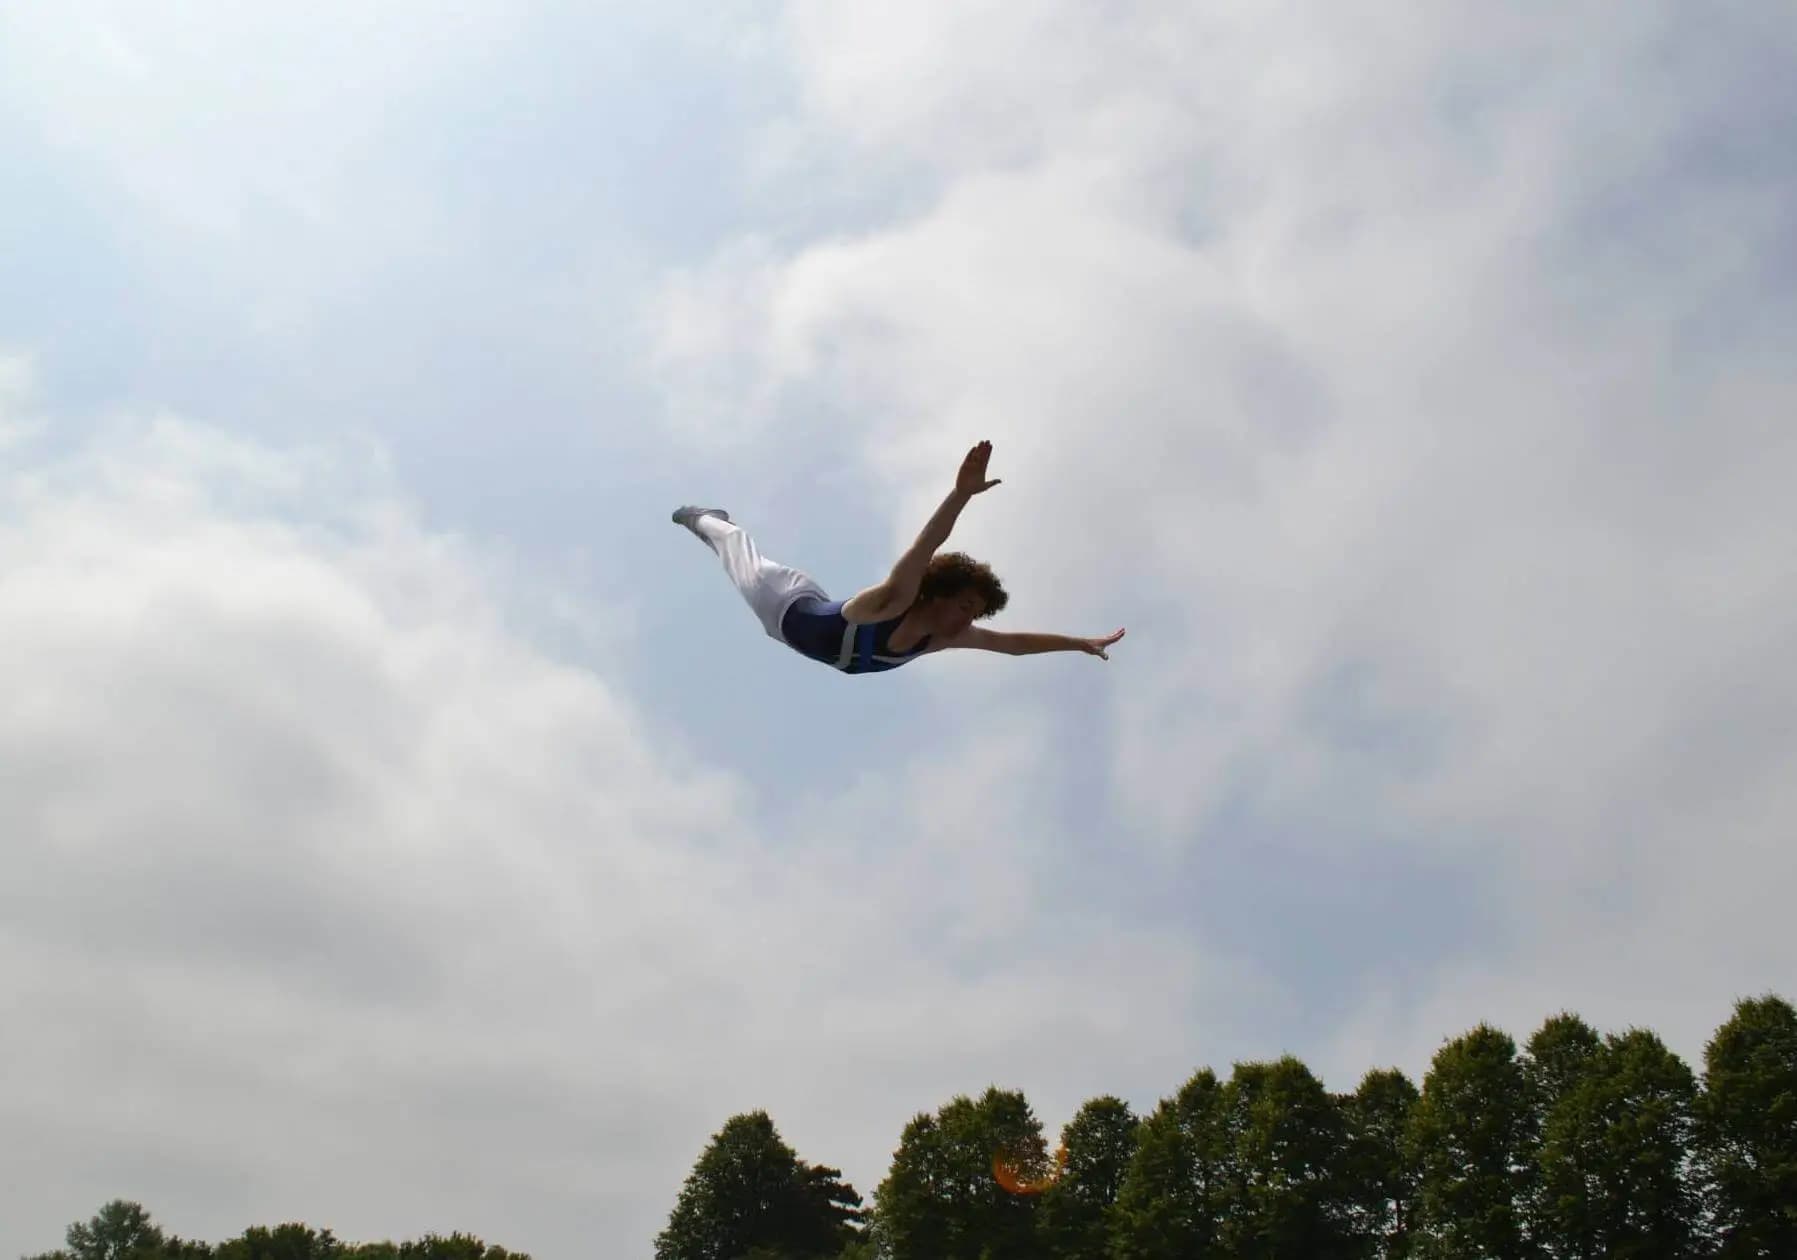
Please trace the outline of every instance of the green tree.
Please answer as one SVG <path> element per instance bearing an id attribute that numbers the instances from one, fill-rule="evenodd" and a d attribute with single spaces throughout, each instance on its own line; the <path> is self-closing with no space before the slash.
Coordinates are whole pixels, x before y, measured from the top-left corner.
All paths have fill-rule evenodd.
<path id="1" fill-rule="evenodd" d="M 1342 1100 L 1347 1136 L 1341 1162 L 1342 1190 L 1352 1232 L 1359 1241 L 1357 1253 L 1382 1260 L 1401 1260 L 1413 1252 L 1412 1226 L 1418 1191 L 1418 1177 L 1405 1139 L 1419 1095 L 1416 1086 L 1398 1069 L 1368 1071 L 1353 1094 Z"/>
<path id="2" fill-rule="evenodd" d="M 1525 1045 L 1521 1066 L 1529 1106 L 1528 1145 L 1538 1151 L 1550 1117 L 1563 1099 L 1576 1091 L 1593 1071 L 1602 1051 L 1602 1037 L 1576 1014 L 1562 1011 L 1546 1020 Z M 1585 1254 L 1574 1236 L 1590 1230 L 1577 1220 L 1578 1205 L 1561 1201 L 1564 1187 L 1549 1188 L 1542 1178 L 1539 1158 L 1530 1178 L 1525 1216 L 1525 1231 L 1549 1254 L 1559 1256 L 1570 1245 L 1576 1254 Z"/>
<path id="3" fill-rule="evenodd" d="M 287 1223 L 274 1227 L 255 1226 L 215 1247 L 164 1233 L 138 1204 L 120 1200 L 108 1204 L 90 1221 L 71 1225 L 66 1233 L 68 1248 L 39 1256 L 34 1260 L 531 1260 L 527 1256 L 464 1234 L 434 1235 L 397 1245 L 391 1242 L 349 1245 L 337 1240 L 329 1229 L 319 1231 L 300 1223 Z"/>
<path id="4" fill-rule="evenodd" d="M 978 1100 L 959 1095 L 933 1115 L 919 1114 L 906 1126 L 888 1174 L 876 1191 L 871 1226 L 884 1260 L 1034 1260 L 1038 1254 L 1035 1227 L 1037 1196 L 1014 1194 L 1001 1187 L 993 1172 L 994 1157 L 1003 1156 L 1028 1176 L 1041 1176 L 1048 1169 L 1048 1155 L 1040 1124 L 1021 1093 L 990 1088 Z"/>
<path id="5" fill-rule="evenodd" d="M 1562 1012 L 1547 1019 L 1526 1044 L 1522 1066 L 1524 1078 L 1542 1121 L 1558 1100 L 1583 1080 L 1602 1051 L 1602 1040 L 1597 1031 L 1576 1014 Z"/>
<path id="6" fill-rule="evenodd" d="M 664 1231 L 656 1238 L 656 1260 L 737 1260 L 757 1248 L 773 1249 L 795 1260 L 834 1258 L 852 1235 L 852 1222 L 859 1219 L 860 1196 L 840 1181 L 837 1170 L 801 1163 L 792 1148 L 782 1141 L 767 1113 L 759 1111 L 732 1117 L 711 1140 L 689 1176 Z M 418 1260 L 438 1260 L 421 1254 Z"/>
<path id="7" fill-rule="evenodd" d="M 1223 1089 L 1211 1068 L 1197 1070 L 1173 1099 L 1163 1099 L 1137 1129 L 1133 1153 L 1111 1214 L 1110 1249 L 1111 1260 L 1196 1260 L 1217 1254 L 1217 1208 L 1224 1177 L 1225 1130 Z"/>
<path id="8" fill-rule="evenodd" d="M 430 1233 L 419 1239 L 398 1244 L 388 1241 L 346 1246 L 340 1253 L 342 1260 L 531 1260 L 526 1254 L 513 1252 L 499 1245 L 488 1245 L 477 1237 L 458 1233 L 445 1236 Z"/>
<path id="9" fill-rule="evenodd" d="M 1606 1039 L 1574 1078 L 1569 1078 L 1544 1122 L 1539 1156 L 1541 1216 L 1537 1230 L 1547 1252 L 1567 1260 L 1688 1255 L 1693 1243 L 1699 1201 L 1686 1174 L 1696 1088 L 1692 1071 L 1651 1032 L 1637 1030 Z"/>
<path id="10" fill-rule="evenodd" d="M 1471 1257 L 1514 1260 L 1532 1255 L 1523 1226 L 1533 1163 L 1531 1102 L 1513 1039 L 1498 1029 L 1483 1024 L 1444 1045 L 1435 1055 L 1413 1114 L 1409 1137 L 1413 1163 L 1419 1173 L 1416 1255 L 1449 1260 Z"/>
<path id="11" fill-rule="evenodd" d="M 332 1235 L 330 1230 L 316 1231 L 301 1223 L 285 1223 L 272 1228 L 260 1226 L 248 1228 L 237 1238 L 219 1244 L 215 1250 L 216 1260 L 341 1260 L 347 1248 Z"/>
<path id="12" fill-rule="evenodd" d="M 1109 1231 L 1111 1214 L 1133 1155 L 1137 1121 L 1127 1103 L 1111 1095 L 1087 1101 L 1063 1130 L 1062 1143 L 1067 1156 L 1064 1170 L 1042 1196 L 1038 1233 L 1044 1256 L 1057 1260 L 1082 1260 L 1103 1255 Z"/>
<path id="13" fill-rule="evenodd" d="M 121 1199 L 108 1202 L 89 1221 L 72 1223 L 65 1231 L 65 1248 L 38 1256 L 34 1260 L 188 1260 L 192 1257 L 210 1255 L 210 1248 L 165 1234 L 140 1203 Z"/>
<path id="14" fill-rule="evenodd" d="M 1731 1018 L 1718 1029 L 1706 1047 L 1703 1089 L 1698 1105 L 1697 1146 L 1724 1258 L 1797 1256 L 1797 1011 L 1785 1000 L 1769 995 L 1738 1002 Z"/>
<path id="15" fill-rule="evenodd" d="M 939 1117 L 920 1112 L 905 1126 L 886 1177 L 875 1190 L 871 1230 L 882 1256 L 901 1260 L 932 1255 L 947 1256 L 952 1224 L 950 1211 L 969 1186 L 967 1170 L 951 1171 L 947 1142 Z"/>
<path id="16" fill-rule="evenodd" d="M 421 1239 L 402 1243 L 398 1250 L 398 1260 L 531 1260 L 526 1254 L 510 1252 L 502 1246 L 486 1244 L 477 1237 L 456 1232 L 446 1236 L 428 1233 Z"/>
<path id="17" fill-rule="evenodd" d="M 1224 1176 L 1216 1208 L 1222 1252 L 1240 1260 L 1266 1260 L 1294 1256 L 1325 1260 L 1350 1253 L 1350 1234 L 1337 1169 L 1345 1138 L 1344 1120 L 1335 1100 L 1303 1063 L 1288 1054 L 1275 1062 L 1238 1063 L 1222 1095 Z"/>
<path id="18" fill-rule="evenodd" d="M 792 1245 L 802 1251 L 809 1247 L 818 1248 L 820 1254 L 834 1255 L 847 1245 L 861 1239 L 867 1212 L 862 1197 L 849 1183 L 843 1181 L 841 1169 L 815 1164 L 802 1164 L 800 1168 L 801 1191 L 791 1237 Z"/>

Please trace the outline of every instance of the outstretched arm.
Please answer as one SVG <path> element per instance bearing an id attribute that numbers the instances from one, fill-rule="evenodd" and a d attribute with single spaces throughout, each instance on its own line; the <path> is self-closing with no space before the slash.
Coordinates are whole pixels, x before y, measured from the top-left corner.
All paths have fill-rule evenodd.
<path id="1" fill-rule="evenodd" d="M 896 615 L 909 608 L 915 600 L 923 577 L 933 557 L 948 539 L 961 512 L 974 496 L 1001 483 L 997 480 L 988 480 L 986 474 L 992 443 L 983 441 L 974 447 L 964 459 L 954 488 L 945 498 L 909 548 L 900 558 L 884 581 L 859 593 L 844 604 L 843 615 L 849 622 L 872 622 Z"/>
<path id="2" fill-rule="evenodd" d="M 1046 633 L 995 631 L 975 626 L 940 644 L 943 649 L 977 649 L 1012 655 L 1027 655 L 1061 651 L 1081 651 L 1108 660 L 1108 648 L 1124 637 L 1125 631 L 1121 628 L 1106 636 L 1094 638 L 1083 638 Z"/>

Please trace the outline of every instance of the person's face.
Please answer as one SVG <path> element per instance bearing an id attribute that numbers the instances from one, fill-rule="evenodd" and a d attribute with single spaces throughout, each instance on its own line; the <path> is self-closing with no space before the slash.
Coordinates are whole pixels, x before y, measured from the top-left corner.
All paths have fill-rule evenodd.
<path id="1" fill-rule="evenodd" d="M 929 624 L 931 633 L 939 637 L 951 637 L 968 629 L 983 611 L 983 602 L 977 592 L 965 591 L 952 596 L 940 597 L 932 601 L 929 613 Z"/>

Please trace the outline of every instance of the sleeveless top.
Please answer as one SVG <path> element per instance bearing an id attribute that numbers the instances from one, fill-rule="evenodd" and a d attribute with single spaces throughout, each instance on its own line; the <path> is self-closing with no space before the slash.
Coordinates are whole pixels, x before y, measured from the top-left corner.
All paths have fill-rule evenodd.
<path id="1" fill-rule="evenodd" d="M 887 642 L 902 619 L 903 615 L 875 623 L 852 624 L 841 615 L 844 602 L 807 595 L 794 602 L 782 617 L 781 628 L 784 642 L 802 655 L 850 674 L 880 672 L 900 667 L 929 650 L 929 635 L 904 654 L 892 651 Z"/>

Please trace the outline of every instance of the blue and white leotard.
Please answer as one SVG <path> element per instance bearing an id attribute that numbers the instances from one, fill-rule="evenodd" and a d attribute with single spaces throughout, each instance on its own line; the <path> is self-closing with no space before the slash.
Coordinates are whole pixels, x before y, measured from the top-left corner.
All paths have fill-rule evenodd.
<path id="1" fill-rule="evenodd" d="M 781 621 L 783 642 L 803 655 L 849 674 L 879 672 L 897 668 L 930 651 L 929 635 L 906 653 L 893 652 L 887 644 L 903 615 L 874 623 L 853 624 L 842 616 L 844 601 L 823 599 L 809 594 L 791 604 Z"/>

